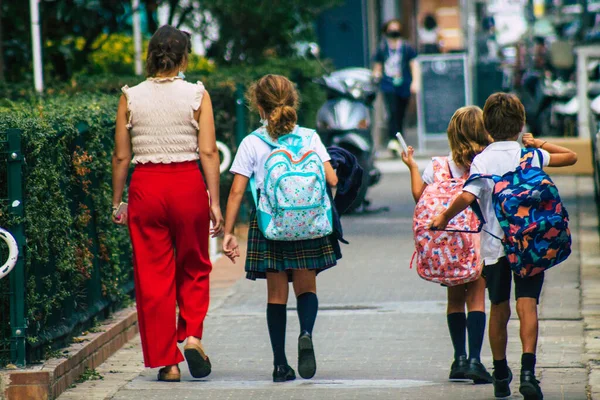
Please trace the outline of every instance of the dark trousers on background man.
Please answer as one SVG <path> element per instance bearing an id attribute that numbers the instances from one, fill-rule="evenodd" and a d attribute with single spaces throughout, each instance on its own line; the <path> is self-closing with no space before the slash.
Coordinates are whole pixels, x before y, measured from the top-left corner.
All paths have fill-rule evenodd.
<path id="1" fill-rule="evenodd" d="M 410 99 L 410 97 L 401 97 L 393 93 L 384 93 L 384 97 L 387 109 L 388 117 L 388 141 L 395 140 L 395 136 L 397 132 L 402 132 L 403 130 L 404 120 L 406 112 Z"/>

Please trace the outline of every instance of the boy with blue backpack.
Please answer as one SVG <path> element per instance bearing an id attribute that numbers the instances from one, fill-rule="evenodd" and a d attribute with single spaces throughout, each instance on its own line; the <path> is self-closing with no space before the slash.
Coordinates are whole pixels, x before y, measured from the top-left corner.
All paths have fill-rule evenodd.
<path id="1" fill-rule="evenodd" d="M 337 264 L 337 258 L 333 245 L 332 204 L 327 192 L 327 186 L 336 186 L 338 179 L 331 165 L 329 154 L 315 131 L 297 126 L 298 95 L 292 83 L 287 78 L 277 75 L 266 75 L 251 87 L 248 94 L 251 105 L 259 112 L 263 126 L 245 138 L 238 150 L 230 171 L 235 175 L 228 200 L 223 248 L 224 254 L 234 262 L 239 255 L 239 247 L 233 231 L 246 188 L 250 184 L 256 207 L 251 216 L 245 269 L 249 280 L 266 279 L 268 295 L 267 322 L 274 358 L 273 382 L 284 382 L 296 379 L 295 371 L 289 366 L 285 352 L 286 319 L 289 282 L 292 282 L 297 299 L 297 309 L 300 325 L 300 335 L 298 341 L 298 371 L 302 378 L 309 379 L 316 374 L 316 363 L 312 338 L 312 333 L 318 310 L 318 300 L 316 292 L 316 274 Z"/>
<path id="2" fill-rule="evenodd" d="M 470 171 L 471 176 L 466 182 L 462 193 L 449 207 L 446 211 L 433 219 L 430 225 L 431 229 L 444 229 L 452 218 L 475 201 L 479 201 L 486 223 L 481 238 L 481 254 L 484 260 L 483 276 L 486 280 L 491 306 L 489 328 L 489 335 L 494 363 L 493 381 L 495 396 L 500 398 L 511 396 L 510 385 L 513 377 L 506 360 L 507 328 L 510 316 L 510 298 L 511 284 L 514 279 L 523 355 L 521 360 L 520 392 L 526 400 L 539 400 L 544 398 L 535 374 L 536 352 L 538 333 L 537 307 L 543 284 L 545 270 L 565 260 L 570 253 L 571 240 L 568 225 L 568 215 L 561 201 L 555 185 L 542 169 L 546 166 L 558 167 L 572 165 L 577 161 L 577 155 L 570 150 L 535 138 L 530 134 L 524 134 L 522 140 L 526 149 L 522 149 L 517 139 L 525 124 L 525 109 L 516 96 L 505 93 L 495 93 L 488 98 L 483 110 L 485 127 L 494 141 L 473 160 Z"/>

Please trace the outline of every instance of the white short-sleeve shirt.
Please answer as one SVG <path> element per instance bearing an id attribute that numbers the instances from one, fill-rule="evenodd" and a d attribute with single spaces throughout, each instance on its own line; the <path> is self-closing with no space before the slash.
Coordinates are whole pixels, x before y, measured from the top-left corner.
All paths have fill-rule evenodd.
<path id="1" fill-rule="evenodd" d="M 256 181 L 256 187 L 262 189 L 266 172 L 264 168 L 265 163 L 273 148 L 267 144 L 260 138 L 251 134 L 244 138 L 238 149 L 237 153 L 230 169 L 230 173 L 243 175 L 248 178 L 255 177 Z M 315 151 L 324 163 L 331 160 L 331 159 L 317 132 L 312 137 L 310 146 L 310 150 Z"/>
<path id="2" fill-rule="evenodd" d="M 448 154 L 448 162 L 452 176 L 457 178 L 462 176 L 466 173 L 465 169 L 459 166 L 454 162 L 452 158 L 452 154 Z M 434 178 L 433 159 L 427 166 L 424 171 L 422 175 L 423 182 L 428 185 L 433 184 Z"/>
<path id="3" fill-rule="evenodd" d="M 504 248 L 500 240 L 489 234 L 493 234 L 499 238 L 503 238 L 504 234 L 496 217 L 492 201 L 493 181 L 489 179 L 478 179 L 464 186 L 463 190 L 473 194 L 478 198 L 486 223 L 483 228 L 481 240 L 481 252 L 485 265 L 495 265 L 501 257 L 505 256 Z M 516 169 L 520 163 L 522 146 L 517 141 L 502 141 L 490 144 L 485 150 L 475 157 L 471 165 L 470 174 L 491 174 L 501 176 Z M 548 166 L 550 159 L 550 154 L 544 150 L 540 150 L 542 156 L 541 167 Z M 540 167 L 540 157 L 536 155 L 531 163 L 535 167 Z"/>

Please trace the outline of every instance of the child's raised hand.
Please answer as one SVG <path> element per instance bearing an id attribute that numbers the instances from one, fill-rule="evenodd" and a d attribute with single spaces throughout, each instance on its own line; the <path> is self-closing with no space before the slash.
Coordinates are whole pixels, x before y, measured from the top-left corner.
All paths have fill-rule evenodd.
<path id="1" fill-rule="evenodd" d="M 413 167 L 417 167 L 417 164 L 413 157 L 414 157 L 414 149 L 412 146 L 408 146 L 408 154 L 404 151 L 402 151 L 401 156 L 402 160 L 409 168 Z"/>
<path id="2" fill-rule="evenodd" d="M 524 133 L 522 137 L 522 142 L 524 146 L 528 148 L 533 147 L 535 147 L 535 140 L 532 133 Z"/>

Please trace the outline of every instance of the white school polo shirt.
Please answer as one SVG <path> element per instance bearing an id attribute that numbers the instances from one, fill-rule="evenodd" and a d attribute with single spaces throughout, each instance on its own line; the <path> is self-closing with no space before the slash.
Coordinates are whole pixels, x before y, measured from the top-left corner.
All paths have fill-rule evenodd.
<path id="1" fill-rule="evenodd" d="M 252 134 L 244 138 L 238 149 L 234 160 L 230 169 L 230 173 L 243 175 L 248 178 L 255 177 L 256 181 L 256 187 L 262 189 L 266 172 L 264 168 L 266 160 L 273 150 L 273 148 L 267 144 L 260 138 Z M 331 159 L 318 134 L 315 133 L 312 137 L 310 149 L 317 153 L 323 163 L 330 161 Z"/>
<path id="2" fill-rule="evenodd" d="M 478 179 L 464 186 L 463 190 L 473 194 L 478 198 L 486 223 L 483 228 L 481 239 L 481 255 L 486 266 L 496 264 L 501 257 L 505 256 L 504 248 L 500 240 L 487 233 L 487 231 L 502 239 L 504 234 L 495 213 L 492 201 L 493 181 L 489 179 Z M 522 146 L 517 141 L 502 141 L 490 144 L 485 150 L 475 157 L 471 165 L 470 174 L 484 174 L 503 175 L 516 169 L 520 163 Z M 542 159 L 542 167 L 548 166 L 550 159 L 550 154 L 541 148 Z M 540 157 L 536 155 L 531 163 L 535 167 L 540 167 Z"/>
<path id="3" fill-rule="evenodd" d="M 434 184 L 435 173 L 433 165 L 433 160 L 429 162 L 422 175 L 423 182 L 428 185 Z M 459 178 L 465 174 L 465 170 L 454 162 L 452 158 L 451 152 L 447 157 L 448 162 L 452 176 L 452 177 Z"/>

